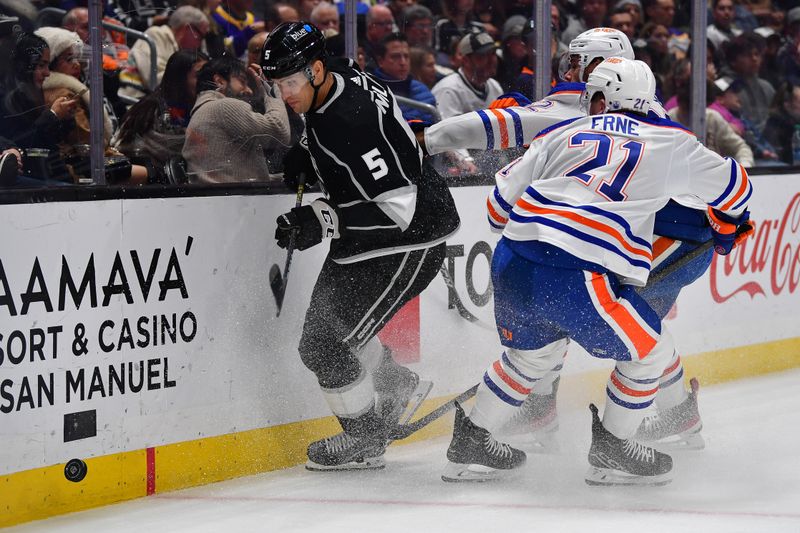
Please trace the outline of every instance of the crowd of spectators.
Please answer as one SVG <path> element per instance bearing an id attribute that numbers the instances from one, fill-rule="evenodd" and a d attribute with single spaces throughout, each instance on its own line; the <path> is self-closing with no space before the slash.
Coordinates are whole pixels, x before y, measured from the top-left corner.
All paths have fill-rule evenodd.
<path id="1" fill-rule="evenodd" d="M 271 28 L 284 21 L 309 20 L 325 32 L 331 54 L 344 54 L 344 3 L 314 0 L 103 0 L 102 62 L 104 107 L 102 119 L 108 181 L 131 185 L 161 183 L 225 183 L 276 179 L 283 155 L 302 133 L 303 120 L 286 107 L 256 67 L 262 45 Z M 552 70 L 546 74 L 553 84 L 560 82 L 558 65 L 571 39 L 587 29 L 606 25 L 628 35 L 638 58 L 648 63 L 657 77 L 657 94 L 672 118 L 686 124 L 692 97 L 690 51 L 698 44 L 707 50 L 707 144 L 719 153 L 733 156 L 747 166 L 795 164 L 792 140 L 800 130 L 800 4 L 797 0 L 709 0 L 706 41 L 693 44 L 689 34 L 691 7 L 689 0 L 552 0 Z M 390 0 L 358 6 L 358 62 L 363 69 L 382 79 L 395 94 L 425 105 L 400 105 L 405 119 L 431 121 L 486 107 L 501 94 L 516 91 L 533 100 L 534 58 L 532 51 L 532 0 Z M 90 137 L 88 67 L 91 44 L 87 0 L 22 0 L 0 3 L 0 184 L 90 183 L 88 157 Z M 447 155 L 456 172 L 477 172 L 467 151 Z"/>

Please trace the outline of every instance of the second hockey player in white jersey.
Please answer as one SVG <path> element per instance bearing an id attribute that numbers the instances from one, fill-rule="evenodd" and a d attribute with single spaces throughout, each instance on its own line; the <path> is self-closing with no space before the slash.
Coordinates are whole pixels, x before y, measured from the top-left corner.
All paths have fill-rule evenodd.
<path id="1" fill-rule="evenodd" d="M 529 105 L 482 110 L 445 120 L 425 130 L 424 141 L 430 153 L 437 153 L 458 146 L 492 150 L 525 146 L 542 130 L 564 120 L 585 115 L 580 106 L 580 98 L 589 75 L 602 60 L 612 57 L 634 59 L 633 49 L 627 37 L 616 29 L 595 27 L 580 34 L 569 45 L 569 69 L 564 76 L 570 82 L 558 84 L 543 100 Z M 700 449 L 705 446 L 701 433 L 702 423 L 697 404 L 698 381 L 692 378 L 690 393 L 684 386 L 684 372 L 680 356 L 676 352 L 661 378 L 656 410 L 652 410 L 645 419 L 638 436 L 647 441 L 659 441 L 662 445 L 673 448 Z M 656 272 L 669 269 L 672 264 L 712 238 L 702 203 L 684 201 L 680 203 L 672 200 L 656 214 L 653 267 Z M 557 428 L 556 397 L 562 364 L 559 360 L 548 376 L 538 382 L 516 416 L 504 429 L 505 433 L 534 432 L 533 446 L 547 450 Z M 672 308 L 682 288 L 694 282 L 707 270 L 711 260 L 711 250 L 698 256 L 682 268 L 664 277 L 660 282 L 647 286 L 639 293 L 663 319 Z M 659 102 L 653 101 L 648 114 L 652 117 L 667 117 Z"/>
<path id="2" fill-rule="evenodd" d="M 602 423 L 593 404 L 592 442 L 586 479 L 588 484 L 663 484 L 670 480 L 672 458 L 633 439 L 647 407 L 654 401 L 662 373 L 674 356 L 674 343 L 656 311 L 634 289 L 646 284 L 652 266 L 655 213 L 674 196 L 691 195 L 705 202 L 717 251 L 728 254 L 735 244 L 737 227 L 748 220 L 746 205 L 752 191 L 746 172 L 735 160 L 725 159 L 703 147 L 689 131 L 669 120 L 647 117 L 655 95 L 655 80 L 647 64 L 622 58 L 608 58 L 592 72 L 581 100 L 592 115 L 562 122 L 539 133 L 524 156 L 496 174 L 497 185 L 487 200 L 489 223 L 504 233 L 493 256 L 492 279 L 495 290 L 495 314 L 504 352 L 485 372 L 469 418 L 458 408 L 453 438 L 447 453 L 450 462 L 442 478 L 448 481 L 479 480 L 522 465 L 526 454 L 496 441 L 491 434 L 514 414 L 536 384 L 561 358 L 567 338 L 576 341 L 593 356 L 617 361 L 606 388 L 607 400 Z"/>

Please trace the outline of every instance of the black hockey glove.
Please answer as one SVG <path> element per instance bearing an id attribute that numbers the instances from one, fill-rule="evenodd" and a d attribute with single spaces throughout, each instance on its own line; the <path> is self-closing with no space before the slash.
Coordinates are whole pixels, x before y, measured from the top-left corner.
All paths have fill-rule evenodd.
<path id="1" fill-rule="evenodd" d="M 333 206 L 326 199 L 318 199 L 310 204 L 296 208 L 278 217 L 275 235 L 278 246 L 282 248 L 288 248 L 293 233 L 295 237 L 294 247 L 302 251 L 320 243 L 324 238 L 340 238 L 338 216 Z"/>
<path id="2" fill-rule="evenodd" d="M 283 181 L 287 188 L 294 192 L 297 191 L 299 175 L 305 173 L 305 187 L 312 187 L 317 181 L 317 177 L 316 172 L 313 166 L 309 152 L 298 141 L 286 154 L 283 159 Z"/>

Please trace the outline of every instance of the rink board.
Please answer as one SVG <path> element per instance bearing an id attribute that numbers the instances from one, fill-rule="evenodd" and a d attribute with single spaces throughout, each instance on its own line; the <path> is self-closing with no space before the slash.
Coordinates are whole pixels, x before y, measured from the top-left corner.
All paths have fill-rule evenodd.
<path id="1" fill-rule="evenodd" d="M 310 373 L 302 365 L 296 352 L 304 314 L 325 250 L 321 247 L 296 254 L 282 315 L 278 318 L 266 275 L 272 264 L 283 265 L 286 253 L 273 245 L 275 217 L 294 203 L 291 196 L 236 196 L 222 197 L 102 201 L 0 206 L 0 419 L 0 526 L 301 463 L 308 441 L 331 433 L 336 427 Z M 753 218 L 759 221 L 755 238 L 728 258 L 716 258 L 708 274 L 683 292 L 668 322 L 689 372 L 706 384 L 800 366 L 800 302 L 796 294 L 800 276 L 800 175 L 754 176 Z M 440 276 L 385 329 L 383 339 L 407 365 L 435 383 L 427 409 L 474 384 L 498 352 L 488 275 L 491 251 L 498 237 L 486 228 L 484 209 L 487 187 L 453 188 L 463 222 L 459 232 L 449 243 L 447 264 L 455 281 L 457 296 L 479 322 L 469 322 L 448 307 L 449 291 Z M 601 399 L 609 362 L 591 359 L 576 346 L 565 364 L 561 404 L 582 403 L 589 397 Z M 64 464 L 73 457 L 86 460 L 90 472 L 80 484 L 67 481 L 63 474 Z M 443 434 L 449 427 L 444 420 L 414 438 Z"/>

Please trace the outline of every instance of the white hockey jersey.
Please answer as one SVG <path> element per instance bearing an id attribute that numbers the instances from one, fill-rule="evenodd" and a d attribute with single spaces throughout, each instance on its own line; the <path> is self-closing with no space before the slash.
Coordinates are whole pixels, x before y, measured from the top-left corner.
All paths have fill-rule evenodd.
<path id="1" fill-rule="evenodd" d="M 653 226 L 656 212 L 673 196 L 690 195 L 706 204 L 734 216 L 741 215 L 752 192 L 746 172 L 735 160 L 723 158 L 700 144 L 694 135 L 679 124 L 661 118 L 647 118 L 633 114 L 614 113 L 567 120 L 542 131 L 536 136 L 525 155 L 496 173 L 496 186 L 487 199 L 488 222 L 510 240 L 530 243 L 538 241 L 554 245 L 578 258 L 601 266 L 621 276 L 625 282 L 640 286 L 646 283 L 652 260 Z"/>
<path id="2" fill-rule="evenodd" d="M 526 106 L 515 106 L 499 109 L 484 109 L 444 119 L 426 129 L 424 135 L 426 150 L 431 155 L 461 149 L 496 150 L 527 146 L 540 131 L 564 120 L 586 115 L 580 108 L 580 98 L 585 88 L 585 83 L 572 82 L 555 85 L 545 98 Z M 660 103 L 656 103 L 651 109 L 655 115 L 665 118 L 666 114 Z"/>

